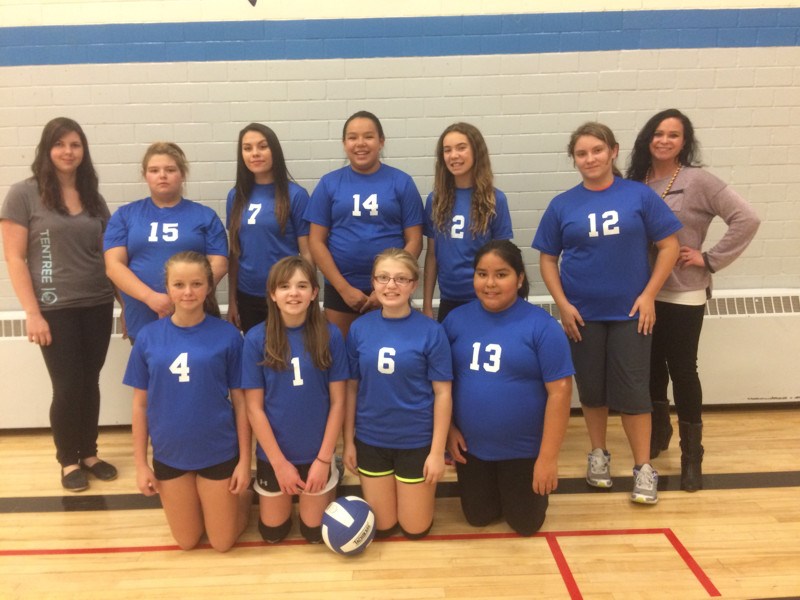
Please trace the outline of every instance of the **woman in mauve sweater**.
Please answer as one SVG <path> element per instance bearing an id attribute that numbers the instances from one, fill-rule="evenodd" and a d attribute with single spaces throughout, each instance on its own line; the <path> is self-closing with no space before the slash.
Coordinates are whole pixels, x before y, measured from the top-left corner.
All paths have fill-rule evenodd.
<path id="1" fill-rule="evenodd" d="M 672 378 L 681 442 L 681 490 L 694 491 L 702 488 L 702 390 L 697 370 L 697 353 L 706 300 L 711 296 L 712 274 L 729 265 L 745 250 L 755 235 L 761 221 L 754 210 L 738 193 L 717 177 L 699 167 L 699 153 L 691 121 L 677 109 L 668 109 L 653 116 L 638 134 L 631 157 L 627 177 L 647 184 L 663 198 L 684 226 L 678 233 L 680 256 L 677 264 L 656 298 L 656 323 L 653 333 L 650 386 L 653 411 L 651 458 L 667 448 L 673 431 L 669 418 L 668 382 Z M 720 217 L 727 225 L 727 231 L 715 245 L 703 252 L 703 246 L 710 224 L 715 217 Z"/>

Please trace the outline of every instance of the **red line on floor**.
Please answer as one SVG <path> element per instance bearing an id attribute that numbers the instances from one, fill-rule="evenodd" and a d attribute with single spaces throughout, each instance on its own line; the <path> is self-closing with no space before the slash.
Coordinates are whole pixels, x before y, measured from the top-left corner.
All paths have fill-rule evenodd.
<path id="1" fill-rule="evenodd" d="M 678 539 L 674 532 L 668 529 L 664 534 L 701 584 L 711 596 L 721 596 L 721 594 L 689 552 Z"/>
<path id="2" fill-rule="evenodd" d="M 582 600 L 582 595 L 555 535 L 549 534 L 544 534 L 563 580 L 570 595 L 571 600 Z"/>

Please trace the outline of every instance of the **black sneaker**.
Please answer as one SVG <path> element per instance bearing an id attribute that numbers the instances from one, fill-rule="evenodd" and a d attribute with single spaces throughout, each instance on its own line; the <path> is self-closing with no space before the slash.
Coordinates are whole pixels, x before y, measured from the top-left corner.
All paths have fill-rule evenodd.
<path id="1" fill-rule="evenodd" d="M 116 479 L 118 475 L 117 469 L 112 465 L 102 460 L 100 460 L 91 467 L 81 463 L 81 469 L 89 472 L 98 479 L 104 481 L 110 481 Z"/>
<path id="2" fill-rule="evenodd" d="M 81 469 L 77 469 L 65 475 L 63 473 L 63 468 L 62 471 L 61 484 L 64 489 L 71 492 L 79 492 L 88 489 L 89 485 L 87 478 Z"/>

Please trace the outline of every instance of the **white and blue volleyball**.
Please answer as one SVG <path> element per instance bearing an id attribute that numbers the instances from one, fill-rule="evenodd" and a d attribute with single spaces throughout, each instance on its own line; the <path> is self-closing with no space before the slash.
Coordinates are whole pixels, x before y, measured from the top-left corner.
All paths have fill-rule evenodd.
<path id="1" fill-rule="evenodd" d="M 322 536 L 325 543 L 330 549 L 339 554 L 346 555 L 353 555 L 363 552 L 375 537 L 375 517 L 368 503 L 358 496 L 346 496 L 338 498 L 327 506 L 324 512 L 322 520 Z"/>

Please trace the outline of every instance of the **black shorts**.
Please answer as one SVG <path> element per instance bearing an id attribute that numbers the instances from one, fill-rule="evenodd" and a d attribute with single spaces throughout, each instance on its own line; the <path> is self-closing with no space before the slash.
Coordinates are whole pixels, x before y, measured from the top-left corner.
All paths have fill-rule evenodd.
<path id="1" fill-rule="evenodd" d="M 454 300 L 440 299 L 439 306 L 437 312 L 437 322 L 442 323 L 448 314 L 452 310 L 468 303 L 470 301 L 458 301 Z"/>
<path id="2" fill-rule="evenodd" d="M 391 449 L 378 447 L 367 444 L 356 438 L 355 441 L 359 474 L 368 477 L 382 477 L 392 475 L 400 482 L 412 484 L 425 482 L 424 464 L 430 452 L 430 445 L 424 447 L 412 449 Z"/>
<path id="3" fill-rule="evenodd" d="M 339 312 L 358 315 L 360 312 L 352 309 L 344 300 L 335 288 L 329 283 L 325 281 L 324 289 L 323 308 L 329 309 Z M 368 297 L 372 294 L 372 289 L 360 290 Z"/>
<path id="4" fill-rule="evenodd" d="M 153 459 L 153 468 L 156 478 L 160 481 L 164 481 L 178 478 L 187 473 L 193 472 L 197 475 L 206 479 L 213 480 L 223 480 L 231 477 L 239 461 L 239 457 L 237 456 L 227 461 L 194 471 L 177 469 Z"/>
<path id="5" fill-rule="evenodd" d="M 280 486 L 271 463 L 257 458 L 257 473 L 254 488 L 259 495 L 268 496 L 277 496 L 282 495 Z M 333 489 L 338 483 L 339 473 L 335 461 L 328 467 L 328 482 L 323 490 L 315 494 L 309 495 L 321 495 L 326 493 Z M 312 463 L 307 464 L 294 464 L 302 481 L 306 481 Z"/>
<path id="6" fill-rule="evenodd" d="M 266 297 L 252 296 L 237 289 L 237 304 L 242 330 L 245 333 L 254 326 L 265 321 L 267 316 L 268 308 Z"/>

